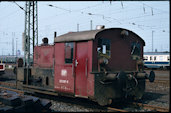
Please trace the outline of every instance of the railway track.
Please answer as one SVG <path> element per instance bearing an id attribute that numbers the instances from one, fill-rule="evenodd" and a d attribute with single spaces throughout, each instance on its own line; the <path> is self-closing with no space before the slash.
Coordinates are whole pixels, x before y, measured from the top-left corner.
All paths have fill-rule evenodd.
<path id="1" fill-rule="evenodd" d="M 20 90 L 9 88 L 0 86 L 0 89 L 12 91 L 20 94 L 25 94 L 25 92 Z"/>
<path id="2" fill-rule="evenodd" d="M 108 107 L 106 108 L 108 112 L 128 112 L 135 111 L 136 108 L 137 110 L 137 106 L 139 110 L 141 107 L 141 110 L 148 111 L 163 112 L 169 112 L 169 108 L 165 108 L 151 105 L 146 104 L 138 103 L 133 102 L 133 103 L 126 104 L 130 106 L 129 110 L 126 110 L 122 108 L 110 107 Z M 16 89 L 16 85 L 15 83 L 5 82 L 0 81 L 0 89 L 2 89 L 16 92 L 20 94 L 24 94 L 26 92 L 19 90 Z M 162 82 L 166 83 L 163 81 L 162 81 Z"/>
<path id="3" fill-rule="evenodd" d="M 132 102 L 134 103 L 130 103 L 136 106 L 142 107 L 144 109 L 157 112 L 169 112 L 169 108 L 165 108 L 157 106 L 145 104 L 139 103 Z"/>
<path id="4" fill-rule="evenodd" d="M 151 105 L 140 103 L 133 102 L 131 103 L 127 103 L 128 107 L 127 105 L 126 107 L 124 103 L 124 107 L 122 109 L 113 107 L 107 107 L 108 111 L 111 112 L 136 112 L 134 111 L 139 112 L 141 111 L 142 113 L 142 111 L 145 112 L 149 111 L 147 112 L 169 112 L 169 108 L 166 108 L 157 106 Z"/>
<path id="5" fill-rule="evenodd" d="M 108 112 L 129 112 L 129 111 L 121 109 L 110 107 L 107 108 Z"/>
<path id="6" fill-rule="evenodd" d="M 16 88 L 16 84 L 14 83 L 8 82 L 4 82 L 0 81 L 0 85 L 10 87 Z"/>

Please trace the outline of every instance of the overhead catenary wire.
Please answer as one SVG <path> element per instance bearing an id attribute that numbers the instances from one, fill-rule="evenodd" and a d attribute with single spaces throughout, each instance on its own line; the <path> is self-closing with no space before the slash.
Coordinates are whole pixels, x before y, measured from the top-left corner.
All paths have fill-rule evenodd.
<path id="1" fill-rule="evenodd" d="M 2 17 L 0 17 L 1 22 L 3 19 L 7 19 L 7 17 L 14 15 L 20 10 L 18 9 Z"/>
<path id="2" fill-rule="evenodd" d="M 26 10 L 15 2 L 16 1 L 13 1 L 18 7 L 26 12 Z"/>
<path id="3" fill-rule="evenodd" d="M 110 18 L 112 17 L 104 17 L 104 15 L 102 15 L 104 20 L 104 18 Z M 111 22 L 111 19 L 110 21 L 106 19 L 107 21 Z M 87 14 L 91 15 L 89 14 L 94 15 L 90 13 Z M 98 15 L 94 14 L 95 15 L 97 16 Z M 114 18 L 113 20 L 115 20 Z"/>
<path id="4" fill-rule="evenodd" d="M 151 6 L 144 3 L 142 2 L 144 1 L 138 1 L 141 3 L 145 6 L 149 7 L 150 8 L 158 10 L 163 12 L 164 13 L 169 13 L 169 12 L 161 10 L 162 9 L 155 8 Z"/>
<path id="5" fill-rule="evenodd" d="M 98 6 L 99 8 L 100 5 L 104 5 L 100 3 L 101 4 L 98 4 L 90 6 L 85 7 L 85 8 L 73 10 L 69 10 L 69 12 L 60 13 L 60 14 L 49 17 L 41 19 L 42 20 L 47 20 L 48 18 L 51 19 L 53 17 L 61 16 L 66 14 L 76 12 L 80 12 L 82 10 L 93 8 Z M 47 4 L 45 5 L 47 6 L 51 5 L 49 6 L 51 7 L 56 5 Z M 69 9 L 64 9 L 67 10 Z M 56 7 L 57 7 L 58 6 L 56 6 Z"/>
<path id="6" fill-rule="evenodd" d="M 45 31 L 44 27 L 47 25 L 51 25 L 51 29 L 49 29 L 53 32 L 53 31 L 58 31 L 58 29 L 60 33 L 64 33 L 72 29 L 73 28 L 76 32 L 76 26 L 78 22 L 79 24 L 79 30 L 88 29 L 90 28 L 85 26 L 88 24 L 89 25 L 90 19 L 92 19 L 94 25 L 99 24 L 106 24 L 105 26 L 123 26 L 129 27 L 126 25 L 131 25 L 130 28 L 134 28 L 135 29 L 137 28 L 141 30 L 143 29 L 146 31 L 150 29 L 156 30 L 161 32 L 164 30 L 166 34 L 168 33 L 168 29 L 164 29 L 163 25 L 158 25 L 157 23 L 152 25 L 153 24 L 146 24 L 142 22 L 146 20 L 140 20 L 144 18 L 146 19 L 150 19 L 148 18 L 152 17 L 152 11 L 154 11 L 154 17 L 153 19 L 149 20 L 149 23 L 153 21 L 158 19 L 159 18 L 155 18 L 157 15 L 161 15 L 162 13 L 163 12 L 163 14 L 167 14 L 168 13 L 164 11 L 156 10 L 155 11 L 155 7 L 152 8 L 153 10 L 149 7 L 145 5 L 144 6 L 149 9 L 147 9 L 145 14 L 143 16 L 143 12 L 142 11 L 142 15 L 137 15 L 139 16 L 131 15 L 130 17 L 124 16 L 127 18 L 121 18 L 124 20 L 118 19 L 119 17 L 120 16 L 116 17 L 115 16 L 116 14 L 117 13 L 122 13 L 126 11 L 129 13 L 129 12 L 136 11 L 135 8 L 130 8 L 128 7 L 129 5 L 123 1 L 124 5 L 124 9 L 121 9 L 121 4 L 119 1 L 120 8 L 116 7 L 112 7 L 116 5 L 112 0 L 112 4 L 106 3 L 108 4 L 98 3 L 104 6 L 109 6 L 105 8 L 106 9 L 98 7 L 98 5 L 91 5 L 95 7 L 90 8 L 97 12 L 91 12 L 89 6 L 87 6 L 81 10 L 77 9 L 75 10 L 71 9 L 71 12 L 67 11 L 68 10 L 61 10 L 60 13 L 62 15 L 54 15 L 59 18 L 61 18 L 55 22 L 54 23 L 50 21 L 46 22 L 47 20 L 45 19 L 43 23 L 47 24 L 45 25 L 43 25 L 39 28 L 43 31 Z M 74 18 L 72 23 L 67 22 L 67 21 L 64 23 L 60 22 L 62 21 L 61 16 L 66 16 L 65 14 L 69 14 L 67 16 L 69 16 L 73 14 L 73 13 L 77 13 L 77 18 L 85 17 L 87 16 L 89 20 L 85 21 L 81 20 L 80 21 L 74 20 L 76 18 Z M 87 13 L 97 14 L 101 14 L 101 16 L 95 15 L 90 15 Z M 142 5 L 140 4 L 138 4 L 139 6 L 138 10 L 139 9 L 141 8 L 142 10 Z M 12 31 L 12 29 L 10 26 L 6 27 Z M 46 18 L 52 19 L 51 16 Z M 94 20 L 98 19 L 99 21 L 97 22 Z M 81 12 L 84 12 L 84 15 L 81 14 Z M 114 10 L 109 11 L 110 8 Z M 51 36 L 48 32 L 47 35 Z M 118 21 L 114 20 L 116 18 L 119 22 Z M 115 18 L 113 19 L 112 19 L 113 16 Z M 58 18 L 53 18 L 53 19 L 57 19 Z M 142 21 L 141 24 L 139 21 Z M 163 21 L 166 19 L 162 19 Z M 63 8 L 65 9 L 67 9 L 68 8 Z M 120 22 L 122 24 L 119 24 L 119 23 Z M 52 32 L 52 37 L 53 35 L 53 33 Z M 118 10 L 115 9 L 119 8 L 118 9 Z M 76 11 L 77 10 L 77 12 L 73 12 Z M 111 15 L 108 14 L 112 13 L 111 14 Z M 16 27 L 18 28 L 17 25 Z M 53 3 L 52 5 L 54 5 Z M 60 7 L 62 8 L 64 7 Z M 61 12 L 63 11 L 63 13 Z M 117 12 L 115 11 L 119 11 Z M 41 20 L 40 18 L 39 20 Z M 136 19 L 137 21 L 135 21 Z M 43 33 L 42 35 L 44 35 Z M 157 14 L 158 13 L 160 14 Z"/>
<path id="7" fill-rule="evenodd" d="M 57 6 L 51 5 L 53 4 L 48 4 L 48 6 L 57 8 L 63 10 L 71 12 L 71 10 L 62 8 Z"/>
<path id="8" fill-rule="evenodd" d="M 98 16 L 98 14 L 87 13 L 81 12 L 83 14 L 94 15 Z M 106 19 L 106 21 L 112 22 L 111 21 L 111 20 Z M 101 15 L 103 19 L 104 19 L 104 15 Z M 111 19 L 111 17 L 106 17 L 109 18 Z M 117 19 L 112 19 L 115 20 Z M 65 8 L 65 10 L 66 10 L 66 9 Z M 71 11 L 71 10 L 70 9 L 70 11 Z M 118 20 L 118 22 L 119 22 L 119 21 Z M 120 23 L 121 25 L 121 22 Z M 139 24 L 139 26 L 140 26 L 140 25 Z"/>

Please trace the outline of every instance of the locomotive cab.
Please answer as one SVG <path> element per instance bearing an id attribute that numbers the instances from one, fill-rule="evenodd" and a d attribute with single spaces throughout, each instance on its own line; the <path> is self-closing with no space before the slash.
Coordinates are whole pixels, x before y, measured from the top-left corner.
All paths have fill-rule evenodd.
<path id="1" fill-rule="evenodd" d="M 106 105 L 106 104 L 111 102 L 111 100 L 117 100 L 117 99 L 130 96 L 130 97 L 134 97 L 136 99 L 140 99 L 143 95 L 145 88 L 145 79 L 149 78 L 150 82 L 154 82 L 155 75 L 153 71 L 152 71 L 149 76 L 148 74 L 144 72 L 143 59 L 143 46 L 145 46 L 145 44 L 143 40 L 138 36 L 132 32 L 124 29 L 110 29 L 99 32 L 98 35 L 97 33 L 94 43 L 94 48 L 97 48 L 97 55 L 95 51 L 94 54 L 94 58 L 98 58 L 97 59 L 93 64 L 97 64 L 97 68 L 93 69 L 95 76 L 95 92 L 98 103 L 102 105 Z M 98 70 L 98 72 L 95 71 Z M 106 96 L 101 96 L 104 95 Z"/>

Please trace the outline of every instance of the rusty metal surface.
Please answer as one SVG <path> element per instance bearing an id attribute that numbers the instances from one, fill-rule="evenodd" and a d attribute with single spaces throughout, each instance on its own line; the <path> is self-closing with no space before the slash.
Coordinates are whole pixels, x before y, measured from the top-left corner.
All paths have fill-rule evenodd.
<path id="1" fill-rule="evenodd" d="M 14 89 L 5 87 L 0 86 L 1 89 L 12 91 L 22 94 L 24 94 L 24 91 Z"/>
<path id="2" fill-rule="evenodd" d="M 16 88 L 16 84 L 15 83 L 7 82 L 1 82 L 0 80 L 0 85 L 6 86 L 14 88 Z"/>
<path id="3" fill-rule="evenodd" d="M 53 68 L 54 58 L 54 45 L 50 45 L 46 46 L 36 46 L 34 49 L 34 66 L 44 68 Z"/>
<path id="4" fill-rule="evenodd" d="M 106 108 L 108 109 L 108 112 L 128 112 L 128 111 L 121 109 L 114 108 L 110 107 Z"/>
<path id="5" fill-rule="evenodd" d="M 158 106 L 151 105 L 139 103 L 132 102 L 134 103 L 130 103 L 132 104 L 140 107 L 143 107 L 143 109 L 147 109 L 152 111 L 163 112 L 169 112 L 169 108 L 160 107 Z"/>

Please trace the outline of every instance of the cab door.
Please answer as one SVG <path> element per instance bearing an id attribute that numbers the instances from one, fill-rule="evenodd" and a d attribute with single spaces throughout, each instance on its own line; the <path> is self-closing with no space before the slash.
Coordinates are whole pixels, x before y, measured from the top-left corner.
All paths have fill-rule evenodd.
<path id="1" fill-rule="evenodd" d="M 74 82 L 75 78 L 74 80 L 74 67 L 73 60 L 75 56 L 75 48 L 74 50 L 75 43 L 73 42 L 67 42 L 65 43 L 59 43 L 55 44 L 55 71 L 54 69 L 55 75 L 54 84 L 55 84 L 54 88 L 59 92 L 63 92 L 73 94 L 75 93 L 74 86 L 75 88 Z"/>
<path id="2" fill-rule="evenodd" d="M 77 42 L 75 47 L 76 47 L 75 63 L 75 96 L 79 96 L 82 97 L 87 96 L 87 84 L 88 68 L 88 42 Z"/>

